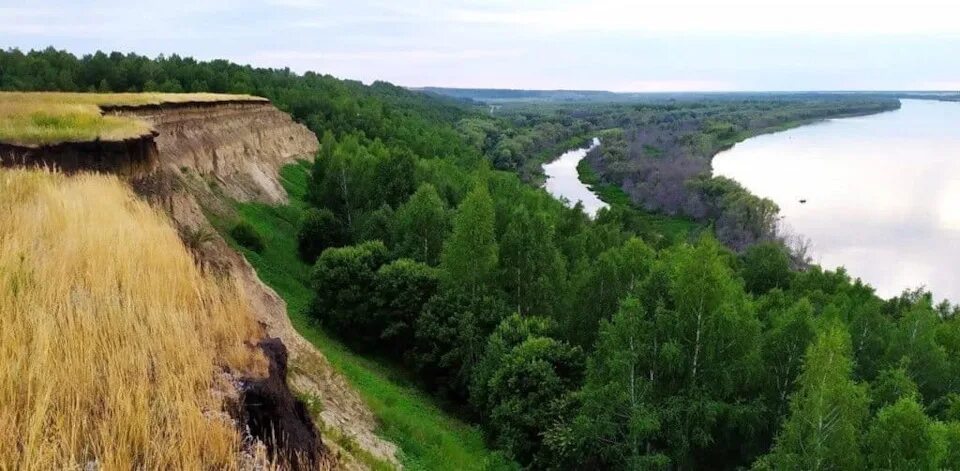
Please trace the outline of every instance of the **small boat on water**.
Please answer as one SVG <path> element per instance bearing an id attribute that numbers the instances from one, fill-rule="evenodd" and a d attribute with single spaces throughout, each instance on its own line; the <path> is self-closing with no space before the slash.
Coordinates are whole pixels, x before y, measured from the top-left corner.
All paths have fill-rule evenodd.
<path id="1" fill-rule="evenodd" d="M 801 199 L 798 201 L 802 204 L 804 204 L 808 201 L 805 199 Z"/>

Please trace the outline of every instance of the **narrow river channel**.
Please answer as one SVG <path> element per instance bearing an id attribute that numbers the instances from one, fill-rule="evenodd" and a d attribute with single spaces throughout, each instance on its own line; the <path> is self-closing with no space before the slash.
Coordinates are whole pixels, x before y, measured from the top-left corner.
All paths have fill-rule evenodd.
<path id="1" fill-rule="evenodd" d="M 599 138 L 593 138 L 589 146 L 570 150 L 562 154 L 554 160 L 542 166 L 546 179 L 545 189 L 552 195 L 572 207 L 578 202 L 582 203 L 585 213 L 593 218 L 600 209 L 608 207 L 587 185 L 580 181 L 577 169 L 579 162 L 584 159 L 589 151 L 600 145 Z"/>

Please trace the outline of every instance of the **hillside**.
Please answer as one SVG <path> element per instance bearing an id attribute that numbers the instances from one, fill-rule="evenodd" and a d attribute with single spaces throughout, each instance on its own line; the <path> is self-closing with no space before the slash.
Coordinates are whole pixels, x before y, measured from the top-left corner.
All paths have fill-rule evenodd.
<path id="1" fill-rule="evenodd" d="M 229 469 L 246 468 L 269 461 L 264 445 L 271 437 L 257 434 L 263 442 L 252 441 L 243 424 L 253 412 L 247 405 L 258 384 L 269 380 L 274 364 L 256 346 L 264 335 L 239 286 L 230 277 L 216 277 L 199 269 L 164 215 L 140 200 L 115 177 L 88 175 L 69 177 L 43 171 L 2 170 L 0 180 L 0 286 L 0 342 L 0 469 L 84 468 L 92 465 L 107 469 Z M 322 450 L 304 442 L 295 445 L 307 458 Z M 252 422 L 250 430 L 260 433 Z"/>

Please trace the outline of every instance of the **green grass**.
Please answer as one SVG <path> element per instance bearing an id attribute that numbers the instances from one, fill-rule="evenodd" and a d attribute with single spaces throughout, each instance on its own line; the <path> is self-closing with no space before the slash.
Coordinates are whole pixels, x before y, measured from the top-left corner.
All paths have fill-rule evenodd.
<path id="1" fill-rule="evenodd" d="M 296 234 L 299 218 L 307 206 L 304 200 L 308 175 L 307 164 L 286 165 L 281 172 L 281 179 L 290 196 L 289 205 L 275 206 L 257 203 L 237 203 L 238 217 L 250 223 L 263 238 L 266 248 L 260 253 L 249 251 L 231 242 L 255 268 L 260 278 L 287 302 L 289 315 L 295 329 L 322 352 L 337 371 L 345 376 L 378 418 L 382 437 L 398 445 L 401 450 L 400 459 L 405 468 L 415 470 L 516 468 L 498 454 L 491 452 L 486 446 L 479 430 L 443 411 L 427 394 L 420 390 L 400 371 L 388 362 L 361 356 L 330 336 L 308 318 L 307 310 L 312 294 L 308 286 L 310 268 L 297 257 Z M 213 220 L 223 234 L 233 221 L 217 221 Z"/>
<path id="2" fill-rule="evenodd" d="M 582 159 L 577 168 L 580 180 L 590 188 L 603 201 L 612 206 L 628 207 L 639 213 L 649 223 L 653 230 L 668 240 L 685 240 L 689 235 L 699 233 L 703 226 L 687 218 L 653 213 L 646 211 L 634 204 L 627 193 L 619 186 L 601 181 L 586 159 Z"/>

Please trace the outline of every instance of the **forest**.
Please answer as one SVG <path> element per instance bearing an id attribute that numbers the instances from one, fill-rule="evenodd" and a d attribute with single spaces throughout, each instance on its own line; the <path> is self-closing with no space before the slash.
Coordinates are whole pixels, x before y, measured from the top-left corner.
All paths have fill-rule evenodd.
<path id="1" fill-rule="evenodd" d="M 615 205 L 591 220 L 577 207 L 566 207 L 521 175 L 528 161 L 587 132 L 607 132 L 606 161 L 619 151 L 626 167 L 642 152 L 643 160 L 685 157 L 707 166 L 711 150 L 746 132 L 814 117 L 811 108 L 865 112 L 855 99 L 782 100 L 788 112 L 764 98 L 746 102 L 614 105 L 491 116 L 486 108 L 377 82 L 369 86 L 328 76 L 171 56 L 155 58 L 116 53 L 82 56 L 50 49 L 25 53 L 13 49 L 0 53 L 0 90 L 219 92 L 266 96 L 321 136 L 321 148 L 310 168 L 291 256 L 308 265 L 309 317 L 315 324 L 364 355 L 392 358 L 445 408 L 480 425 L 486 442 L 506 457 L 496 467 L 542 469 L 940 469 L 960 467 L 960 318 L 956 307 L 918 289 L 887 300 L 843 269 L 829 271 L 812 264 L 798 268 L 782 243 L 762 238 L 725 246 L 710 230 L 693 237 L 662 238 L 646 223 L 643 206 Z M 252 259 L 261 251 L 281 250 L 251 224 L 230 231 Z M 704 194 L 731 194 L 737 182 L 708 179 L 699 183 Z M 692 131 L 705 124 L 713 141 L 699 141 L 696 133 L 658 134 L 659 126 Z"/>

